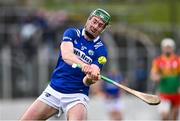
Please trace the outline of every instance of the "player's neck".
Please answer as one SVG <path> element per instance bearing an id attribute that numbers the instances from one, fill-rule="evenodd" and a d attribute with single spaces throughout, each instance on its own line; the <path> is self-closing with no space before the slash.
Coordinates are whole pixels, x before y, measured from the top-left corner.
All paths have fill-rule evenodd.
<path id="1" fill-rule="evenodd" d="M 85 36 L 85 40 L 86 39 L 89 41 L 93 41 L 95 39 L 94 36 L 89 33 L 90 32 L 85 31 L 84 38 Z"/>
<path id="2" fill-rule="evenodd" d="M 170 58 L 176 54 L 174 53 L 163 53 L 163 56 L 166 58 Z"/>

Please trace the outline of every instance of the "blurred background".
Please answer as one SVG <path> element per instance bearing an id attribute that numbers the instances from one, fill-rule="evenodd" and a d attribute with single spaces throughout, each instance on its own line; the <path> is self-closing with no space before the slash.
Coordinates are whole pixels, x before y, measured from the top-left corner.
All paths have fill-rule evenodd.
<path id="1" fill-rule="evenodd" d="M 160 54 L 161 50 L 159 46 L 162 39 L 166 37 L 170 37 L 174 39 L 177 45 L 176 53 L 180 53 L 180 2 L 179 0 L 1 0 L 0 3 L 0 120 L 18 120 L 24 111 L 45 88 L 49 82 L 53 70 L 56 65 L 59 51 L 59 46 L 61 42 L 64 30 L 70 27 L 83 27 L 91 11 L 97 8 L 102 8 L 106 10 L 111 14 L 112 18 L 111 26 L 103 33 L 102 37 L 109 50 L 109 60 L 103 70 L 103 74 L 105 75 L 114 70 L 119 71 L 125 80 L 124 84 L 131 88 L 144 92 L 155 94 L 156 92 L 156 86 L 149 77 L 149 72 L 151 67 L 152 59 Z M 121 99 L 123 106 L 122 111 L 123 119 L 138 120 L 159 120 L 159 115 L 156 106 L 150 106 L 130 95 L 123 93 Z M 108 120 L 108 113 L 103 106 L 105 105 L 104 99 L 98 94 L 96 84 L 91 91 L 91 99 L 89 113 L 89 119 L 96 120 Z M 53 119 L 58 119 L 57 117 Z"/>

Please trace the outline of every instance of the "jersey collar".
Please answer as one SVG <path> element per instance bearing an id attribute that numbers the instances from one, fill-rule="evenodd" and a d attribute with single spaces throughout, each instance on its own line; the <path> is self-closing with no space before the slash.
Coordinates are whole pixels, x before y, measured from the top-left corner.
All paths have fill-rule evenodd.
<path id="1" fill-rule="evenodd" d="M 86 35 L 85 34 L 85 28 L 83 28 L 82 32 L 82 36 Z M 94 43 L 101 37 L 99 36 L 97 37 L 93 40 Z"/>
<path id="2" fill-rule="evenodd" d="M 176 54 L 172 53 L 174 54 L 171 54 L 169 58 L 164 55 L 165 54 L 162 54 L 162 58 L 167 59 L 172 59 L 176 57 Z"/>

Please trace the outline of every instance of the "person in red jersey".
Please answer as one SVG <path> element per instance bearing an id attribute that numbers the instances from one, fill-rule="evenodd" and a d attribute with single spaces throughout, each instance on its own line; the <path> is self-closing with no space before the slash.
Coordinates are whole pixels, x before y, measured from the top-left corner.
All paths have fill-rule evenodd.
<path id="1" fill-rule="evenodd" d="M 178 119 L 178 115 L 180 104 L 180 94 L 179 90 L 180 84 L 180 57 L 176 54 L 175 53 L 175 42 L 170 38 L 166 38 L 162 40 L 161 44 L 162 54 L 158 57 L 153 60 L 151 72 L 151 76 L 152 80 L 158 83 L 158 88 L 161 100 L 161 104 L 159 106 L 159 110 L 161 114 L 163 120 L 176 120 Z"/>

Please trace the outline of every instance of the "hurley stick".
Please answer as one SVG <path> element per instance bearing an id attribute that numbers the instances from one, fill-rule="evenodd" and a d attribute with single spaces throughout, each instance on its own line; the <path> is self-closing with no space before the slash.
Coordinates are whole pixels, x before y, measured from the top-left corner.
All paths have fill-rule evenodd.
<path id="1" fill-rule="evenodd" d="M 116 86 L 135 96 L 142 100 L 146 103 L 150 105 L 158 105 L 160 102 L 160 98 L 158 96 L 150 94 L 140 92 L 127 87 L 128 86 L 125 86 L 116 82 L 113 80 L 106 77 L 102 75 L 100 75 L 102 80 L 103 80 Z M 73 64 L 72 67 L 74 68 L 78 68 L 76 67 L 81 68 L 81 66 L 77 64 Z"/>

